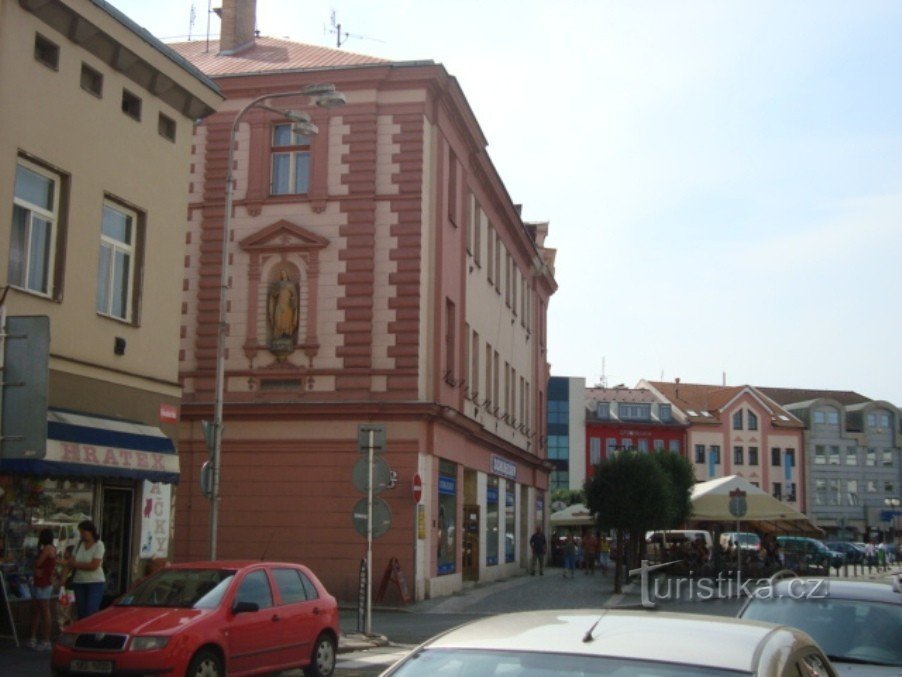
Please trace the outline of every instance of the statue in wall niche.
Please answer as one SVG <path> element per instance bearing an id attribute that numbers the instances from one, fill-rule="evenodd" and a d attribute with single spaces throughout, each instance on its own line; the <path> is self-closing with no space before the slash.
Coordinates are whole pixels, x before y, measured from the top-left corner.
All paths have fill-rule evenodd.
<path id="1" fill-rule="evenodd" d="M 299 293 L 298 284 L 290 279 L 287 270 L 283 268 L 280 272 L 278 281 L 271 283 L 269 287 L 267 309 L 268 322 L 270 333 L 270 350 L 282 360 L 293 351 L 295 339 L 298 330 L 299 312 Z"/>

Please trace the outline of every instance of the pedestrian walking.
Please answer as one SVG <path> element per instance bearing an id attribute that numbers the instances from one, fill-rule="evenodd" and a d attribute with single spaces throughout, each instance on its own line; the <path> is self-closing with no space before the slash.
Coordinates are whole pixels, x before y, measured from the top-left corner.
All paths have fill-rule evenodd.
<path id="1" fill-rule="evenodd" d="M 564 562 L 564 569 L 563 576 L 568 578 L 568 571 L 571 578 L 575 576 L 575 570 L 577 547 L 572 535 L 572 533 L 568 532 L 563 546 Z"/>
<path id="2" fill-rule="evenodd" d="M 610 555 L 611 551 L 611 543 L 606 535 L 601 535 L 598 546 L 600 567 L 601 567 L 603 575 L 606 575 L 611 565 Z"/>
<path id="3" fill-rule="evenodd" d="M 86 520 L 79 523 L 77 527 L 82 539 L 75 548 L 74 555 L 66 564 L 75 571 L 73 587 L 75 592 L 77 612 L 77 618 L 81 619 L 99 611 L 105 586 L 105 577 L 102 566 L 105 549 L 96 527 L 92 521 Z"/>
<path id="4" fill-rule="evenodd" d="M 536 569 L 538 569 L 539 575 L 544 575 L 544 562 L 547 546 L 547 542 L 541 526 L 537 526 L 534 533 L 530 538 L 529 543 L 532 553 L 530 571 L 530 575 L 535 575 Z"/>
<path id="5" fill-rule="evenodd" d="M 54 538 L 52 529 L 44 528 L 39 532 L 38 543 L 39 550 L 34 567 L 34 590 L 32 598 L 32 614 L 30 630 L 30 637 L 26 644 L 31 648 L 41 651 L 49 651 L 51 647 L 51 618 L 50 603 L 53 587 L 53 575 L 57 562 L 57 550 L 53 544 Z"/>
<path id="6" fill-rule="evenodd" d="M 598 552 L 598 539 L 591 528 L 583 535 L 582 544 L 584 556 L 584 571 L 586 575 L 595 575 L 596 563 Z"/>

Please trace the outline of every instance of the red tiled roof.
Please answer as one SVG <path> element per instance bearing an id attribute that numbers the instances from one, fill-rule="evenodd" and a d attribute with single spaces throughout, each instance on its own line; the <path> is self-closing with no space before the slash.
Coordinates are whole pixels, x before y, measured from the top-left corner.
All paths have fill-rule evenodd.
<path id="1" fill-rule="evenodd" d="M 773 408 L 774 424 L 780 427 L 798 427 L 802 425 L 777 402 L 761 391 L 750 386 L 722 386 L 703 384 L 664 382 L 649 382 L 657 391 L 688 415 L 693 423 L 714 423 L 720 421 L 720 410 L 744 389 L 749 388 L 761 395 L 770 402 L 767 406 Z M 699 413 L 708 412 L 711 417 L 689 415 L 688 409 Z"/>
<path id="2" fill-rule="evenodd" d="M 219 55 L 219 40 L 199 40 L 188 42 L 166 43 L 169 47 L 210 77 L 310 69 L 391 63 L 387 60 L 340 50 L 266 37 L 258 37 L 252 46 L 230 55 Z"/>
<path id="3" fill-rule="evenodd" d="M 853 391 L 843 391 L 789 388 L 759 387 L 758 389 L 772 399 L 782 405 L 786 405 L 810 401 L 823 398 L 833 399 L 845 406 L 870 402 L 870 398 Z"/>

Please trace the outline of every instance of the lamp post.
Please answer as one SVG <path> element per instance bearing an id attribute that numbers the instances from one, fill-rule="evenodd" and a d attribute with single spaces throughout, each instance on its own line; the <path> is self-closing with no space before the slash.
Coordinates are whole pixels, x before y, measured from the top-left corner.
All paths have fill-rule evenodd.
<path id="1" fill-rule="evenodd" d="M 331 84 L 308 85 L 297 91 L 265 94 L 256 98 L 244 106 L 235 116 L 229 136 L 225 207 L 222 226 L 221 271 L 216 359 L 216 374 L 210 462 L 212 467 L 210 539 L 210 561 L 217 560 L 217 554 L 220 494 L 221 448 L 223 429 L 223 409 L 225 370 L 225 345 L 227 321 L 226 307 L 229 278 L 229 254 L 230 224 L 233 201 L 234 181 L 233 170 L 235 141 L 238 128 L 243 116 L 251 109 L 258 108 L 277 113 L 293 123 L 293 130 L 306 136 L 314 135 L 319 132 L 308 113 L 301 111 L 274 108 L 265 102 L 275 99 L 309 96 L 317 106 L 329 109 L 344 105 L 346 97 Z"/>

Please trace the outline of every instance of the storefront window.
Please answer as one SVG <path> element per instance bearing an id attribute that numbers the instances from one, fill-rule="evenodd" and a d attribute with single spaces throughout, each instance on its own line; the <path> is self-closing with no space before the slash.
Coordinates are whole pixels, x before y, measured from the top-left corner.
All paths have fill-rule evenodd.
<path id="1" fill-rule="evenodd" d="M 486 566 L 498 565 L 499 539 L 499 481 L 497 477 L 489 477 L 488 481 L 486 499 Z"/>
<path id="2" fill-rule="evenodd" d="M 438 528 L 437 541 L 437 571 L 438 575 L 454 573 L 456 568 L 456 525 L 457 503 L 457 465 L 447 461 L 440 461 L 438 484 L 439 502 L 437 524 Z"/>
<path id="3" fill-rule="evenodd" d="M 515 483 L 511 480 L 506 480 L 505 485 L 505 562 L 509 563 L 515 561 L 516 546 L 515 531 Z"/>
<path id="4" fill-rule="evenodd" d="M 6 579 L 11 598 L 30 598 L 29 580 L 33 573 L 33 564 L 37 553 L 38 535 L 43 528 L 51 528 L 54 533 L 54 543 L 62 556 L 67 546 L 76 544 L 79 538 L 76 526 L 81 521 L 93 518 L 94 483 L 90 481 L 62 479 L 45 479 L 23 476 L 0 475 L 0 566 Z"/>

